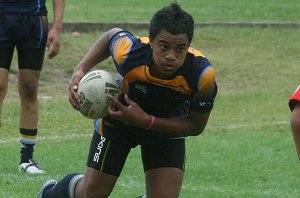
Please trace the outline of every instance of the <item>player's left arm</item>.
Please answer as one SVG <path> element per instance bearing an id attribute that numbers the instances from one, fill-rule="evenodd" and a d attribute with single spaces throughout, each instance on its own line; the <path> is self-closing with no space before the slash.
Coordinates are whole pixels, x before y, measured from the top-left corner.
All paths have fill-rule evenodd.
<path id="1" fill-rule="evenodd" d="M 189 112 L 191 113 L 187 116 L 183 117 L 165 118 L 156 118 L 155 122 L 152 129 L 155 130 L 170 133 L 176 135 L 192 136 L 196 136 L 202 133 L 206 126 L 210 115 L 210 112 L 203 113 L 195 112 Z"/>
<path id="2" fill-rule="evenodd" d="M 210 112 L 201 113 L 197 112 L 190 112 L 190 114 L 186 116 L 179 117 L 165 118 L 153 117 L 145 112 L 141 108 L 137 103 L 133 101 L 125 94 L 125 100 L 128 105 L 129 106 L 125 106 L 118 101 L 118 100 L 111 96 L 110 98 L 111 102 L 111 106 L 108 108 L 108 112 L 112 118 L 120 121 L 127 125 L 131 125 L 140 127 L 148 130 L 150 125 L 152 130 L 159 131 L 168 133 L 176 135 L 189 136 L 195 136 L 201 134 L 205 127 L 207 123 L 208 119 L 210 115 Z"/>
<path id="3" fill-rule="evenodd" d="M 112 106 L 107 110 L 112 118 L 120 121 L 128 125 L 132 125 L 147 129 L 147 128 L 151 127 L 152 130 L 164 132 L 176 135 L 196 136 L 202 133 L 205 128 L 209 118 L 217 91 L 217 86 L 215 80 L 214 70 L 212 67 L 208 67 L 199 77 L 198 82 L 199 83 L 198 92 L 194 97 L 190 104 L 190 110 L 189 114 L 184 116 L 178 117 L 166 118 L 154 117 L 148 114 L 141 109 L 138 104 L 133 101 L 125 94 L 125 100 L 128 106 L 124 106 L 118 101 L 112 97 L 110 98 L 112 102 Z M 114 106 L 118 106 L 117 110 L 115 110 Z"/>
<path id="4" fill-rule="evenodd" d="M 297 102 L 294 107 L 291 115 L 290 122 L 292 132 L 296 148 L 296 150 L 298 155 L 299 161 L 300 159 L 300 102 Z"/>

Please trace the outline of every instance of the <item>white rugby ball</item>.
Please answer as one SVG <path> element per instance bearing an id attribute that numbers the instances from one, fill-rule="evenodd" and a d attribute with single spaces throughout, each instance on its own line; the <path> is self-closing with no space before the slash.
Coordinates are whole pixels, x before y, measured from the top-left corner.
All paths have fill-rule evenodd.
<path id="1" fill-rule="evenodd" d="M 101 118 L 107 115 L 107 109 L 109 102 L 108 96 L 109 94 L 117 98 L 120 93 L 118 84 L 114 76 L 110 73 L 106 71 L 102 70 L 95 70 L 88 73 L 80 80 L 77 93 L 78 93 L 80 100 L 80 113 L 86 117 L 92 119 L 96 119 Z"/>

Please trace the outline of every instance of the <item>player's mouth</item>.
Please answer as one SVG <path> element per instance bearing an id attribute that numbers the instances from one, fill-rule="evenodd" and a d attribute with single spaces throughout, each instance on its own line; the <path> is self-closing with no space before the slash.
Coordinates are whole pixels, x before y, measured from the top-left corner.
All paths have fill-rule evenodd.
<path id="1" fill-rule="evenodd" d="M 171 64 L 164 64 L 164 68 L 167 70 L 172 70 L 176 69 L 176 66 Z"/>

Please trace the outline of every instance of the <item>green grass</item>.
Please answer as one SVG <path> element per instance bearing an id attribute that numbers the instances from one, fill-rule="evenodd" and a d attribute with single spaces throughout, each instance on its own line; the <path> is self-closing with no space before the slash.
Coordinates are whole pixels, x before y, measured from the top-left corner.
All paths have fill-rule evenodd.
<path id="1" fill-rule="evenodd" d="M 211 61 L 216 69 L 219 92 L 211 118 L 205 131 L 200 137 L 188 138 L 187 143 L 186 173 L 182 190 L 181 197 L 212 197 L 237 197 L 269 197 L 296 198 L 300 196 L 298 162 L 289 126 L 289 112 L 287 102 L 289 97 L 299 83 L 298 71 L 300 46 L 299 31 L 295 29 L 211 28 L 196 29 L 193 46 L 202 50 Z M 75 172 L 83 172 L 90 139 L 92 132 L 92 121 L 84 118 L 69 105 L 67 97 L 67 84 L 73 68 L 83 56 L 92 43 L 97 39 L 99 32 L 83 33 L 78 37 L 71 37 L 69 33 L 63 33 L 63 48 L 59 56 L 53 60 L 46 60 L 41 82 L 40 93 L 41 117 L 40 115 L 39 134 L 40 140 L 36 148 L 35 158 L 39 160 L 47 171 L 47 175 L 35 176 L 30 176 L 22 174 L 17 171 L 17 164 L 19 159 L 18 126 L 19 103 L 15 89 L 15 74 L 11 73 L 10 87 L 9 92 L 4 104 L 2 119 L 3 125 L 0 129 L 0 154 L 1 158 L 0 169 L 0 197 L 34 197 L 38 191 L 43 181 L 49 178 L 61 179 L 65 174 Z M 134 149 L 130 155 L 121 176 L 111 197 L 134 197 L 144 192 L 144 181 L 139 149 Z M 110 60 L 97 66 L 113 72 L 112 64 Z M 135 32 L 139 35 L 144 35 L 147 31 Z"/>
<path id="2" fill-rule="evenodd" d="M 238 1 L 234 0 L 214 0 L 210 1 L 202 0 L 178 0 L 178 1 L 184 9 L 193 15 L 196 23 L 212 21 L 273 21 L 298 22 L 299 18 L 300 0 L 288 0 L 284 1 L 276 0 L 260 0 L 252 1 L 242 0 Z M 126 0 L 122 1 L 116 0 L 104 0 L 100 1 L 96 0 L 83 1 L 79 0 L 66 1 L 65 22 L 139 22 L 141 21 L 146 22 L 150 20 L 153 13 L 164 6 L 168 5 L 173 1 L 167 0 L 161 0 L 157 1 L 149 0 Z M 53 1 L 48 1 L 49 7 L 52 8 L 50 4 Z M 52 9 L 49 9 L 50 15 L 52 17 Z"/>

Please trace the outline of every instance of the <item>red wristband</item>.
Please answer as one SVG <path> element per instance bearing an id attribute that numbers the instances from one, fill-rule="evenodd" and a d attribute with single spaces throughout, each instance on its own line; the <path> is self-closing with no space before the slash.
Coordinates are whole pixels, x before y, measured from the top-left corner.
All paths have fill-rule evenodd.
<path id="1" fill-rule="evenodd" d="M 148 127 L 147 126 L 147 130 L 151 129 L 153 127 L 156 120 L 156 117 L 152 115 L 151 116 L 151 121 Z"/>

